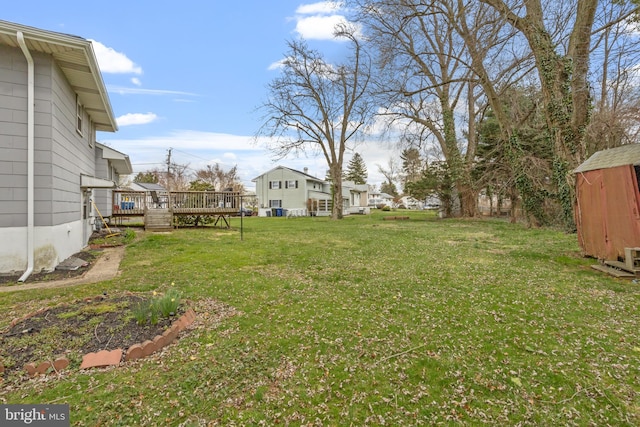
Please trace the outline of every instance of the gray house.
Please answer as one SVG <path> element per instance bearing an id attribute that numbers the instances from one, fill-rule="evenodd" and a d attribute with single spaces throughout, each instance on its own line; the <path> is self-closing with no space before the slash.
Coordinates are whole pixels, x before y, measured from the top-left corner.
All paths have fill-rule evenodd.
<path id="1" fill-rule="evenodd" d="M 96 167 L 95 173 L 98 178 L 107 180 L 109 186 L 115 183 L 117 188 L 121 176 L 133 174 L 133 169 L 128 155 L 100 143 L 96 143 L 95 157 Z M 110 218 L 114 210 L 114 202 L 111 188 L 93 188 L 93 200 L 97 209 L 99 214 L 106 218 Z"/>
<path id="2" fill-rule="evenodd" d="M 263 216 L 272 215 L 276 212 L 289 215 L 302 215 L 327 216 L 331 214 L 331 207 L 332 199 L 330 182 L 325 181 L 308 174 L 306 168 L 303 172 L 282 166 L 278 166 L 253 179 L 256 184 L 256 194 L 259 206 L 258 215 Z M 369 213 L 366 206 L 368 185 L 358 185 L 349 181 L 343 181 L 343 214 L 356 213 Z"/>
<path id="3" fill-rule="evenodd" d="M 25 280 L 33 271 L 50 270 L 63 260 L 86 246 L 96 220 L 93 199 L 108 213 L 111 206 L 108 189 L 113 188 L 120 173 L 130 173 L 131 165 L 127 156 L 96 142 L 96 131 L 116 132 L 117 126 L 91 43 L 83 38 L 34 28 L 0 20 L 0 240 L 12 243 L 0 245 L 0 273 L 23 273 L 21 280 Z"/>

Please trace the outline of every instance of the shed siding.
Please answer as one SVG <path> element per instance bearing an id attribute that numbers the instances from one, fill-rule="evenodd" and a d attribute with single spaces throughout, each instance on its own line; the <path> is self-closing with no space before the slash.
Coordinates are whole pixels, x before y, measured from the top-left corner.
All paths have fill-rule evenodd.
<path id="1" fill-rule="evenodd" d="M 627 165 L 607 169 L 595 170 L 577 174 L 577 196 L 578 200 L 576 216 L 579 243 L 586 255 L 608 260 L 614 260 L 624 257 L 624 247 L 640 247 L 640 195 L 633 165 Z"/>

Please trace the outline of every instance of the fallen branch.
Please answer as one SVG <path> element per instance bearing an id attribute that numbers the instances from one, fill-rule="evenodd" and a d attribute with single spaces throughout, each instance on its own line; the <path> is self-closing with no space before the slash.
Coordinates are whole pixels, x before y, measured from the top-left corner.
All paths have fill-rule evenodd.
<path id="1" fill-rule="evenodd" d="M 398 357 L 403 355 L 414 351 L 426 346 L 427 345 L 426 343 L 409 349 L 386 357 L 379 360 L 376 364 L 378 364 L 393 358 Z"/>
<path id="2" fill-rule="evenodd" d="M 101 343 L 101 341 L 98 336 L 97 333 L 98 326 L 101 324 L 97 324 L 94 329 L 94 336 L 95 336 L 97 341 L 99 342 L 97 343 Z"/>

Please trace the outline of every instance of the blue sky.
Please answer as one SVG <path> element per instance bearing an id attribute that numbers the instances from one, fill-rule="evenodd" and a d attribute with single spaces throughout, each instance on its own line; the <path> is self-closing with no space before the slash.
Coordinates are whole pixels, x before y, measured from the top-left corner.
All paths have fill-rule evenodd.
<path id="1" fill-rule="evenodd" d="M 335 2 L 307 2 L 284 0 L 271 1 L 257 0 L 238 2 L 216 0 L 204 1 L 126 1 L 114 0 L 103 2 L 37 0 L 38 1 L 4 2 L 0 19 L 48 30 L 71 34 L 92 40 L 119 129 L 116 133 L 98 133 L 98 140 L 130 156 L 135 172 L 161 167 L 171 146 L 173 159 L 179 164 L 189 164 L 190 169 L 198 169 L 209 163 L 219 163 L 226 169 L 236 165 L 246 189 L 252 189 L 251 179 L 277 165 L 283 165 L 302 170 L 305 166 L 313 176 L 324 177 L 326 167 L 323 157 L 291 158 L 273 161 L 271 154 L 252 139 L 261 124 L 261 113 L 256 109 L 267 97 L 266 85 L 278 74 L 276 63 L 284 57 L 287 40 L 304 37 L 311 46 L 325 53 L 327 57 L 339 59 L 345 45 L 331 38 L 333 26 L 345 18 L 347 11 Z M 391 152 L 378 140 L 360 145 L 357 149 L 367 163 L 370 183 L 379 184 L 384 179 L 377 171 L 377 165 L 387 166 Z"/>

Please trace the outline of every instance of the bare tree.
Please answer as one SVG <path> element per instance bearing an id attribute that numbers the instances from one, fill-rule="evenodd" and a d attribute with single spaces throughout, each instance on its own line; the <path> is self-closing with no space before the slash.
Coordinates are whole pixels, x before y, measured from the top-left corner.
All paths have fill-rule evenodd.
<path id="1" fill-rule="evenodd" d="M 342 186 L 342 172 L 345 151 L 349 145 L 353 145 L 370 117 L 372 105 L 369 100 L 367 91 L 370 79 L 370 61 L 356 35 L 355 29 L 342 26 L 336 29 L 336 37 L 347 39 L 351 47 L 351 56 L 341 65 L 328 64 L 321 53 L 312 49 L 303 41 L 292 41 L 288 43 L 289 51 L 282 63 L 282 74 L 269 84 L 269 98 L 262 106 L 267 113 L 265 122 L 257 134 L 269 137 L 274 141 L 269 148 L 280 158 L 310 150 L 322 153 L 328 165 L 332 188 L 332 219 L 341 219 L 343 215 Z"/>
<path id="2" fill-rule="evenodd" d="M 463 41 L 455 31 L 451 21 L 454 17 L 448 10 L 451 0 L 420 2 L 401 0 L 359 0 L 359 4 L 367 33 L 377 48 L 377 62 L 380 68 L 380 75 L 378 82 L 380 103 L 386 106 L 385 115 L 398 119 L 396 123 L 408 121 L 412 124 L 404 129 L 412 135 L 405 138 L 413 143 L 417 134 L 421 139 L 433 137 L 446 161 L 446 165 L 461 202 L 463 216 L 474 216 L 476 212 L 477 192 L 472 181 L 471 172 L 476 149 L 475 138 L 462 139 L 460 107 L 465 96 L 474 99 L 473 86 L 468 84 L 472 75 L 468 66 L 469 60 Z"/>
<path id="3" fill-rule="evenodd" d="M 639 141 L 640 121 L 640 91 L 638 84 L 640 71 L 637 66 L 640 61 L 640 47 L 637 42 L 638 23 L 634 18 L 638 6 L 625 2 L 601 2 L 595 20 L 596 31 L 591 56 L 594 66 L 591 72 L 594 98 L 594 107 L 586 133 L 586 156 L 590 155 L 597 151 Z"/>
<path id="4" fill-rule="evenodd" d="M 550 131 L 554 154 L 554 171 L 553 176 L 562 208 L 564 222 L 567 229 L 573 229 L 575 225 L 573 218 L 575 198 L 570 172 L 584 160 L 586 151 L 585 146 L 585 131 L 589 122 L 589 113 L 591 102 L 587 77 L 591 44 L 592 31 L 598 0 L 576 0 L 572 12 L 563 17 L 551 15 L 556 4 L 546 4 L 544 8 L 541 0 L 519 0 L 515 1 L 495 0 L 479 0 L 494 8 L 516 29 L 525 37 L 536 61 L 536 67 L 542 90 L 547 126 Z"/>
<path id="5" fill-rule="evenodd" d="M 196 170 L 195 175 L 196 179 L 211 186 L 216 191 L 233 191 L 244 192 L 244 188 L 237 171 L 237 165 L 235 165 L 228 170 L 225 170 L 217 163 L 213 165 L 208 165 L 203 169 Z"/>
<path id="6" fill-rule="evenodd" d="M 398 196 L 396 182 L 400 176 L 400 167 L 394 158 L 390 158 L 387 163 L 386 168 L 379 164 L 377 164 L 377 168 L 378 172 L 384 176 L 386 180 L 385 182 L 381 183 L 381 191 L 393 195 L 394 197 Z"/>

